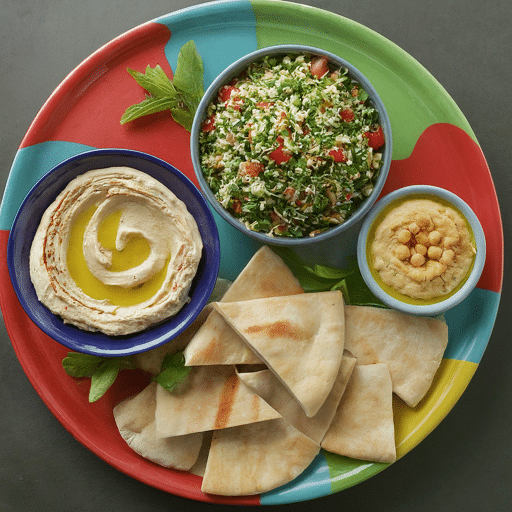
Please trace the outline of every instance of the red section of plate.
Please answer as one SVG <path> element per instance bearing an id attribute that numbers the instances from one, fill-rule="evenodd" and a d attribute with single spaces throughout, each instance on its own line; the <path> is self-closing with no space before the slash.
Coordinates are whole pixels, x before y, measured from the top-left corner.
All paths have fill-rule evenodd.
<path id="1" fill-rule="evenodd" d="M 488 167 L 481 149 L 467 133 L 454 125 L 440 123 L 428 127 L 420 136 L 410 157 L 402 160 L 393 160 L 391 166 L 388 179 L 381 195 L 385 195 L 396 189 L 411 185 L 421 184 L 442 187 L 454 193 L 467 202 L 479 219 L 486 237 L 487 255 L 485 266 L 477 287 L 496 292 L 501 292 L 503 269 L 503 232 L 494 228 L 502 222 L 496 223 L 496 215 L 499 219 L 499 205 Z M 460 169 L 464 169 L 465 179 L 460 179 L 461 174 Z M 454 168 L 460 171 L 453 172 Z"/>
<path id="2" fill-rule="evenodd" d="M 30 319 L 20 305 L 9 278 L 6 257 L 9 232 L 1 230 L 0 235 L 0 271 L 2 292 L 0 296 L 0 306 L 4 317 L 9 320 L 6 325 L 10 339 L 17 341 L 13 346 L 17 356 L 32 385 L 48 407 L 65 428 L 81 443 L 105 461 L 126 474 L 152 486 L 168 492 L 171 487 L 174 494 L 195 500 L 214 503 L 260 505 L 259 496 L 236 497 L 236 498 L 208 495 L 201 492 L 201 478 L 192 474 L 162 467 L 147 460 L 135 453 L 120 436 L 113 417 L 113 407 L 122 400 L 139 392 L 149 383 L 148 375 L 140 371 L 123 371 L 105 395 L 95 403 L 89 404 L 88 397 L 91 379 L 76 379 L 67 375 L 60 364 L 69 350 L 45 335 Z"/>
<path id="3" fill-rule="evenodd" d="M 60 84 L 39 112 L 22 142 L 21 148 L 48 141 L 66 141 L 101 148 L 129 148 L 133 150 L 146 151 L 151 147 L 151 154 L 170 163 L 184 173 L 197 185 L 189 150 L 190 142 L 190 133 L 173 120 L 169 112 L 158 113 L 121 125 L 120 120 L 127 107 L 144 99 L 146 93 L 127 72 L 127 67 L 143 73 L 148 66 L 160 65 L 171 79 L 172 71 L 165 55 L 165 46 L 171 35 L 169 29 L 163 24 L 149 22 L 138 27 L 130 32 L 130 37 L 120 36 L 93 53 Z"/>

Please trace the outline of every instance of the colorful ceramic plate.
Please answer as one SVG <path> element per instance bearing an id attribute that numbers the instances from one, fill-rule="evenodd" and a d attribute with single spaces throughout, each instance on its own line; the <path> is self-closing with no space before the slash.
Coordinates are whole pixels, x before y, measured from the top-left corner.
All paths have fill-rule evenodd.
<path id="1" fill-rule="evenodd" d="M 263 495 L 231 499 L 202 495 L 199 476 L 162 468 L 137 456 L 118 435 L 111 408 L 122 399 L 142 389 L 148 377 L 136 372 L 124 372 L 104 398 L 93 404 L 87 403 L 88 384 L 66 376 L 60 364 L 67 350 L 38 330 L 25 314 L 11 286 L 6 265 L 6 246 L 13 219 L 26 193 L 44 172 L 71 155 L 93 148 L 117 147 L 144 151 L 164 159 L 195 180 L 189 150 L 189 134 L 164 113 L 122 126 L 118 121 L 128 105 L 143 100 L 144 92 L 125 71 L 127 67 L 142 71 L 149 65 L 159 64 L 170 74 L 182 44 L 193 38 L 204 62 L 206 87 L 222 69 L 245 54 L 268 45 L 297 43 L 320 47 L 337 54 L 355 65 L 372 82 L 387 108 L 394 134 L 393 159 L 384 194 L 405 185 L 426 184 L 441 186 L 463 197 L 479 218 L 486 234 L 488 254 L 482 277 L 472 295 L 447 313 L 450 342 L 429 394 L 413 411 L 397 400 L 395 406 L 397 455 L 400 459 L 438 425 L 460 397 L 475 372 L 492 331 L 500 297 L 503 271 L 503 243 L 502 226 L 494 187 L 486 161 L 468 122 L 441 85 L 414 59 L 384 37 L 348 19 L 318 9 L 290 3 L 261 0 L 208 3 L 169 14 L 128 31 L 91 55 L 60 84 L 39 112 L 21 144 L 12 167 L 0 213 L 1 265 L 0 299 L 3 315 L 14 349 L 30 381 L 52 412 L 76 439 L 114 467 L 143 482 L 176 495 L 209 502 L 247 504 L 277 504 L 307 500 L 338 491 L 365 480 L 388 467 L 384 464 L 366 463 L 322 452 L 308 470 L 289 485 Z M 219 276 L 234 279 L 258 247 L 217 216 L 222 252 Z M 341 239 L 310 252 L 316 260 L 339 264 L 332 255 L 352 252 L 349 239 Z"/>

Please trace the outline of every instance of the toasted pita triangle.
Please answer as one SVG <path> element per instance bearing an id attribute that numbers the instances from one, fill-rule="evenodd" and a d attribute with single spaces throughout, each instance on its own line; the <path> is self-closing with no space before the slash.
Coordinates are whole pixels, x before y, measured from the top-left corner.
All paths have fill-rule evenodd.
<path id="1" fill-rule="evenodd" d="M 343 357 L 338 375 L 332 389 L 324 403 L 315 416 L 308 418 L 298 403 L 276 376 L 269 370 L 246 373 L 239 373 L 239 377 L 250 389 L 261 397 L 295 428 L 320 444 L 332 421 L 341 398 L 356 362 L 355 358 L 347 353 Z"/>
<path id="2" fill-rule="evenodd" d="M 181 470 L 188 470 L 195 464 L 201 449 L 203 434 L 199 433 L 169 438 L 156 438 L 155 418 L 156 390 L 157 383 L 153 382 L 137 395 L 127 399 L 116 406 L 113 411 L 116 424 L 122 437 L 133 450 L 140 455 L 160 465 Z"/>
<path id="3" fill-rule="evenodd" d="M 394 462 L 396 458 L 392 402 L 392 388 L 391 379 L 387 365 L 380 363 L 369 365 L 356 365 L 340 403 L 335 417 L 321 444 L 325 450 L 342 455 L 358 459 L 389 463 Z"/>
<path id="4" fill-rule="evenodd" d="M 281 416 L 263 400 L 251 391 L 241 382 L 232 366 L 200 366 L 193 368 L 186 380 L 179 389 L 171 393 L 160 386 L 157 386 L 155 419 L 157 435 L 161 437 L 168 437 L 218 429 L 280 417 Z"/>
<path id="5" fill-rule="evenodd" d="M 191 340 L 189 344 L 184 351 L 185 362 L 186 366 L 208 365 L 253 364 L 261 363 L 261 359 L 244 342 L 240 337 L 226 321 L 218 311 L 213 311 L 206 321 Z"/>
<path id="6" fill-rule="evenodd" d="M 258 298 L 273 297 L 299 294 L 304 292 L 300 284 L 282 259 L 267 246 L 262 246 L 254 255 L 242 271 L 222 298 L 222 302 L 236 302 L 244 300 L 250 300 Z"/>
<path id="7" fill-rule="evenodd" d="M 214 432 L 201 489 L 205 493 L 234 496 L 258 494 L 274 489 L 291 481 L 304 471 L 319 453 L 319 445 L 294 428 L 284 418 L 221 430 Z"/>
<path id="8" fill-rule="evenodd" d="M 231 302 L 278 296 L 284 296 L 304 293 L 302 288 L 282 259 L 266 246 L 262 246 L 254 255 L 222 298 L 220 302 Z M 218 312 L 214 311 L 191 340 L 184 353 L 187 366 L 222 364 L 253 364 L 261 362 L 257 355 L 247 346 L 226 322 Z"/>
<path id="9" fill-rule="evenodd" d="M 412 407 L 416 406 L 426 393 L 440 364 L 448 342 L 448 328 L 444 321 L 433 318 L 412 316 L 393 310 L 361 306 L 347 306 L 345 310 L 346 320 L 346 331 L 345 346 L 358 360 L 358 364 L 387 363 L 393 384 L 393 391 Z"/>
<path id="10" fill-rule="evenodd" d="M 314 293 L 230 303 L 215 303 L 215 307 L 246 342 L 260 357 L 300 403 L 308 417 L 314 416 L 327 398 L 337 377 L 342 358 L 344 345 L 344 314 L 343 295 L 338 291 Z"/>

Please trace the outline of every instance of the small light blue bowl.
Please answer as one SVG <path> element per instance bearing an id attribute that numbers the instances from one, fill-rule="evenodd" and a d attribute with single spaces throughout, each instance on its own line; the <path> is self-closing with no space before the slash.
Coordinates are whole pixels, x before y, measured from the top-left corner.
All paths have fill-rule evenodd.
<path id="1" fill-rule="evenodd" d="M 44 332 L 56 341 L 74 351 L 102 356 L 122 356 L 146 351 L 168 342 L 185 330 L 199 314 L 207 302 L 215 285 L 220 263 L 220 243 L 215 221 L 207 203 L 200 192 L 188 178 L 173 166 L 151 155 L 136 151 L 121 149 L 100 149 L 85 152 L 65 160 L 47 173 L 36 183 L 22 203 L 15 218 L 9 237 L 7 251 L 7 264 L 13 287 L 23 308 L 34 323 Z M 203 253 L 190 292 L 190 301 L 174 316 L 155 326 L 131 335 L 109 336 L 101 333 L 84 331 L 65 322 L 39 302 L 30 278 L 29 261 L 30 247 L 43 213 L 71 180 L 88 171 L 112 166 L 128 166 L 149 174 L 167 187 L 184 202 L 197 223 L 203 242 Z"/>
<path id="2" fill-rule="evenodd" d="M 206 91 L 199 105 L 195 115 L 191 132 L 191 155 L 195 173 L 204 194 L 215 211 L 230 224 L 243 233 L 256 240 L 265 244 L 283 246 L 298 246 L 317 243 L 338 235 L 348 230 L 357 223 L 366 215 L 377 199 L 386 181 L 392 157 L 392 134 L 390 121 L 385 107 L 374 87 L 364 75 L 354 66 L 342 58 L 330 52 L 314 47 L 303 45 L 288 44 L 268 47 L 257 50 L 239 59 L 225 69 L 212 83 Z M 200 163 L 199 136 L 202 124 L 206 117 L 206 112 L 209 105 L 217 96 L 219 90 L 242 72 L 252 63 L 268 55 L 302 54 L 301 53 L 324 56 L 337 67 L 346 67 L 350 77 L 358 81 L 367 93 L 375 109 L 379 112 L 380 120 L 386 142 L 384 148 L 382 162 L 373 191 L 361 204 L 357 210 L 342 224 L 322 232 L 313 237 L 306 237 L 296 238 L 272 236 L 249 229 L 245 225 L 223 208 L 210 189 L 202 172 Z"/>
<path id="3" fill-rule="evenodd" d="M 460 197 L 449 191 L 438 187 L 425 185 L 415 185 L 399 189 L 380 199 L 365 219 L 358 237 L 357 248 L 357 256 L 359 268 L 365 282 L 375 296 L 389 307 L 405 313 L 422 316 L 432 316 L 439 315 L 463 301 L 475 287 L 482 273 L 486 256 L 486 242 L 482 227 L 477 217 L 471 208 Z M 453 294 L 448 294 L 446 299 L 434 303 L 422 304 L 413 304 L 400 300 L 388 294 L 379 284 L 374 277 L 369 266 L 367 246 L 368 238 L 374 223 L 381 212 L 395 201 L 406 198 L 422 197 L 426 195 L 437 197 L 454 206 L 465 217 L 473 232 L 476 249 L 475 261 L 468 277 L 462 286 Z"/>

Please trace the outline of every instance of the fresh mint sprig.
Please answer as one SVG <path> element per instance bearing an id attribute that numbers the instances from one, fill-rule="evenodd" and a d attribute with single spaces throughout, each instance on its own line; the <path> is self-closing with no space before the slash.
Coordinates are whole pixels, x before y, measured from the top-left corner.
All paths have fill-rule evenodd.
<path id="1" fill-rule="evenodd" d="M 125 369 L 132 369 L 136 368 L 134 360 L 131 356 L 115 357 L 105 357 L 73 352 L 69 352 L 62 362 L 62 366 L 68 375 L 79 378 L 84 377 L 91 378 L 91 386 L 89 394 L 89 402 L 94 402 L 103 396 L 115 380 L 120 370 Z"/>
<path id="2" fill-rule="evenodd" d="M 341 269 L 317 264 L 312 267 L 304 263 L 295 252 L 288 248 L 276 248 L 275 251 L 283 260 L 292 272 L 306 292 L 319 292 L 324 291 L 339 290 L 343 293 L 345 304 L 381 307 L 386 307 L 381 301 L 376 298 L 367 286 L 361 274 L 356 265 L 353 265 L 345 269 Z"/>
<path id="3" fill-rule="evenodd" d="M 148 94 L 144 100 L 127 108 L 121 118 L 120 123 L 124 124 L 146 115 L 169 110 L 174 120 L 183 126 L 189 131 L 191 130 L 193 118 L 204 92 L 203 76 L 204 72 L 203 62 L 197 51 L 194 41 L 188 41 L 181 49 L 179 53 L 175 72 L 172 80 L 167 76 L 161 66 L 157 65 L 153 68 L 148 65 L 144 73 L 127 68 L 127 70 L 137 83 L 145 89 Z"/>
<path id="4" fill-rule="evenodd" d="M 191 371 L 191 367 L 185 366 L 185 359 L 183 351 L 179 351 L 173 354 L 167 354 L 161 364 L 161 373 L 152 379 L 155 381 L 167 390 L 167 391 L 172 392 L 185 380 Z"/>
<path id="5" fill-rule="evenodd" d="M 115 381 L 120 371 L 124 369 L 135 369 L 137 366 L 132 356 L 112 357 L 105 357 L 73 352 L 69 352 L 62 362 L 62 366 L 68 375 L 78 378 L 91 378 L 91 385 L 89 395 L 89 402 L 92 403 L 101 398 Z M 172 354 L 166 354 L 161 366 L 161 373 L 152 379 L 171 392 L 182 382 L 186 379 L 192 368 L 185 366 L 185 359 L 182 351 Z"/>

